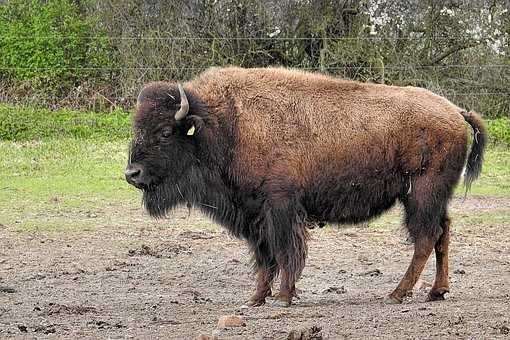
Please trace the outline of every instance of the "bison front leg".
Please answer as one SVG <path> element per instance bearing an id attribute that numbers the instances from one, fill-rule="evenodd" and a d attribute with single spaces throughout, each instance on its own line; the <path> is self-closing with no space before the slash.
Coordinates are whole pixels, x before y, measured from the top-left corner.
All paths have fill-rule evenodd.
<path id="1" fill-rule="evenodd" d="M 296 278 L 292 275 L 294 274 L 285 270 L 281 270 L 280 277 L 281 275 L 281 284 L 279 293 L 275 297 L 273 304 L 276 307 L 288 307 L 292 304 L 292 300 L 296 295 L 296 290 L 295 286 Z"/>
<path id="2" fill-rule="evenodd" d="M 259 233 L 253 233 L 247 236 L 253 255 L 253 259 L 255 263 L 256 273 L 256 288 L 254 293 L 245 304 L 245 306 L 254 307 L 264 305 L 266 297 L 271 296 L 272 292 L 272 285 L 278 269 L 276 261 L 272 255 L 268 244 L 265 239 L 261 239 Z"/>
<path id="3" fill-rule="evenodd" d="M 275 274 L 275 269 L 269 268 L 265 268 L 261 267 L 257 269 L 256 278 L 256 289 L 253 295 L 251 296 L 245 306 L 254 307 L 261 306 L 265 304 L 265 299 L 272 294 L 271 288 L 272 284 Z"/>
<path id="4" fill-rule="evenodd" d="M 307 230 L 304 223 L 303 223 L 306 213 L 297 200 L 287 199 L 282 199 L 271 205 L 266 214 L 266 225 L 271 253 L 276 260 L 281 278 L 281 281 L 279 293 L 275 296 L 274 306 L 283 307 L 287 307 L 292 304 L 292 300 L 295 295 L 295 283 L 299 278 L 305 265 L 307 253 Z"/>

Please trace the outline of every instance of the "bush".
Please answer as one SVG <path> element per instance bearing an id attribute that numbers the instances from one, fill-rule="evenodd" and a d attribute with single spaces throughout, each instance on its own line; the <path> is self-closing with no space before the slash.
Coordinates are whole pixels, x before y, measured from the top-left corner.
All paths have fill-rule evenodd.
<path id="1" fill-rule="evenodd" d="M 103 69 L 112 67 L 106 36 L 100 32 L 96 32 L 95 25 L 90 17 L 81 17 L 79 7 L 70 0 L 11 0 L 0 6 L 0 76 L 8 79 L 12 83 L 28 82 L 29 86 L 25 85 L 26 91 L 31 94 L 39 89 L 43 89 L 50 96 L 61 96 L 66 93 L 72 88 L 80 85 L 89 79 L 94 78 L 96 85 L 100 85 L 101 79 L 105 80 Z"/>
<path id="2" fill-rule="evenodd" d="M 24 141 L 51 138 L 82 138 L 104 140 L 110 140 L 129 139 L 131 132 L 131 123 L 130 114 L 124 111 L 118 110 L 108 113 L 104 113 L 84 112 L 64 109 L 53 111 L 45 109 L 39 109 L 1 105 L 0 108 L 0 140 L 7 140 Z"/>

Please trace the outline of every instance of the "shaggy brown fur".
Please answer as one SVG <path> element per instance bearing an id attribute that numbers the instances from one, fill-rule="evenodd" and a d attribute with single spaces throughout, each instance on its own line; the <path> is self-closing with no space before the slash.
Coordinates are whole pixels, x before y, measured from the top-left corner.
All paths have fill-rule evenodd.
<path id="1" fill-rule="evenodd" d="M 389 302 L 400 302 L 416 281 L 430 253 L 435 246 L 438 263 L 438 276 L 430 294 L 430 299 L 440 299 L 448 289 L 447 257 L 449 224 L 447 206 L 465 163 L 468 139 L 466 120 L 475 130 L 474 144 L 467 162 L 466 186 L 480 174 L 486 135 L 484 124 L 476 113 L 468 113 L 441 97 L 421 88 L 367 84 L 282 68 L 246 69 L 232 68 L 211 68 L 184 86 L 190 105 L 190 112 L 184 121 L 174 121 L 173 116 L 179 108 L 180 97 L 175 84 L 159 82 L 147 85 L 141 92 L 134 122 L 135 135 L 128 166 L 143 169 L 138 186 L 143 189 L 145 205 L 154 216 L 160 216 L 179 203 L 190 203 L 205 211 L 236 235 L 247 240 L 253 252 L 258 274 L 257 290 L 250 301 L 250 305 L 261 305 L 270 292 L 273 279 L 280 271 L 282 283 L 277 301 L 289 306 L 295 290 L 295 284 L 305 264 L 307 235 L 306 226 L 316 222 L 357 223 L 377 216 L 391 207 L 398 199 L 406 209 L 405 224 L 415 242 L 416 254 L 402 282 L 390 296 Z M 190 137 L 186 133 L 193 125 L 196 132 Z M 161 137 L 164 130 L 171 132 L 171 137 Z"/>

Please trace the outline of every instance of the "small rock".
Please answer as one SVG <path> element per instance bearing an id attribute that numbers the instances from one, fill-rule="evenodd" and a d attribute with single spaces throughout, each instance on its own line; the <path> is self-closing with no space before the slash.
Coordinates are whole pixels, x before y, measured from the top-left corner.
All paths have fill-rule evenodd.
<path id="1" fill-rule="evenodd" d="M 19 325 L 17 326 L 20 331 L 24 333 L 28 332 L 27 331 L 27 327 L 24 325 Z"/>
<path id="2" fill-rule="evenodd" d="M 220 316 L 218 323 L 218 328 L 242 327 L 246 326 L 243 316 L 231 315 Z"/>
<path id="3" fill-rule="evenodd" d="M 456 269 L 455 271 L 454 269 L 454 274 L 462 274 L 460 275 L 466 274 L 466 271 L 463 269 Z"/>

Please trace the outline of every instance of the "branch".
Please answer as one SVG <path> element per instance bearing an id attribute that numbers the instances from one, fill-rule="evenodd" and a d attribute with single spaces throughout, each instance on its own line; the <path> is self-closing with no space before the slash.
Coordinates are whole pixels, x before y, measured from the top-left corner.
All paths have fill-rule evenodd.
<path id="1" fill-rule="evenodd" d="M 444 52 L 430 61 L 421 65 L 422 66 L 432 66 L 437 64 L 449 56 L 459 51 L 478 46 L 481 42 L 477 41 L 472 41 L 463 44 L 454 46 Z"/>

